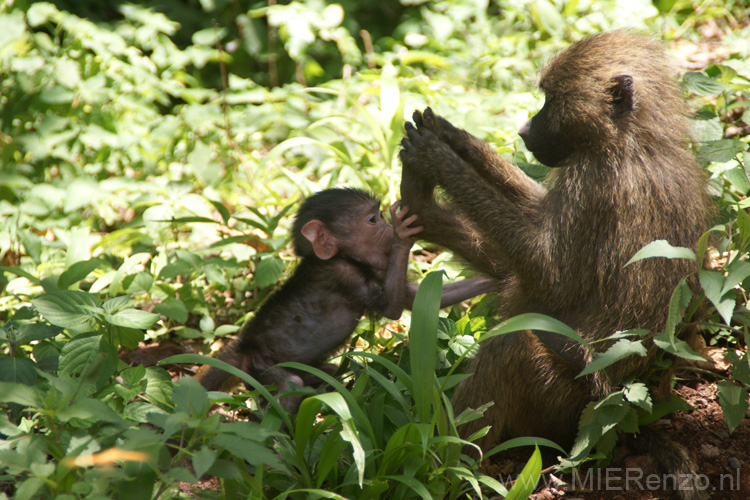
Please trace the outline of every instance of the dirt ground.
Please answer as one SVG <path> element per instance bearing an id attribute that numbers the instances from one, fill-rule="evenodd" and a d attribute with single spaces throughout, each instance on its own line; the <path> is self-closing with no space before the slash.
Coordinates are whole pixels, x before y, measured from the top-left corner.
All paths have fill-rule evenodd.
<path id="1" fill-rule="evenodd" d="M 717 399 L 715 382 L 700 381 L 679 387 L 677 391 L 695 410 L 678 412 L 661 422 L 660 429 L 685 446 L 698 463 L 699 476 L 697 485 L 708 492 L 712 500 L 750 500 L 750 419 L 745 418 L 730 436 Z M 531 496 L 530 500 L 550 500 L 554 499 L 577 500 L 679 500 L 679 496 L 671 489 L 673 479 L 665 479 L 652 457 L 645 455 L 633 455 L 623 446 L 620 450 L 621 455 L 608 469 L 592 472 L 587 476 L 582 474 L 576 479 L 564 475 L 556 477 L 544 476 L 536 493 Z M 578 491 L 573 491 L 571 484 L 578 486 Z M 665 484 L 670 488 L 664 489 Z"/>

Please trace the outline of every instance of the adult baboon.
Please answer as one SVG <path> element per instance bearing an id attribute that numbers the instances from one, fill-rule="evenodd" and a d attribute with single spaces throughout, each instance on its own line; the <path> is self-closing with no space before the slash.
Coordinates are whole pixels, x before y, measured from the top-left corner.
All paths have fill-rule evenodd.
<path id="1" fill-rule="evenodd" d="M 501 280 L 501 313 L 506 317 L 527 312 L 545 313 L 567 323 L 590 342 L 630 328 L 646 328 L 659 333 L 665 326 L 671 293 L 683 277 L 697 270 L 689 260 L 648 259 L 627 267 L 623 266 L 642 246 L 661 238 L 674 245 L 694 248 L 708 225 L 712 205 L 705 191 L 706 179 L 687 146 L 689 124 L 686 107 L 662 47 L 646 37 L 621 30 L 585 38 L 557 55 L 541 73 L 538 84 L 547 97 L 543 108 L 519 132 L 526 145 L 539 161 L 555 169 L 548 189 L 528 178 L 518 167 L 500 157 L 489 145 L 427 110 L 414 113 L 414 125 L 407 123 L 401 158 L 403 165 L 402 198 L 420 218 L 423 238 L 445 246 L 483 272 Z M 529 331 L 495 337 L 482 344 L 471 370 L 475 373 L 458 387 L 453 401 L 456 412 L 494 402 L 483 418 L 465 426 L 465 436 L 487 424 L 493 427 L 480 444 L 485 449 L 512 436 L 535 435 L 570 445 L 575 436 L 580 412 L 589 401 L 602 397 L 626 375 L 644 367 L 649 358 L 630 357 L 586 379 L 574 378 L 591 356 L 582 346 L 553 334 Z M 448 197 L 448 207 L 437 204 L 432 193 L 438 185 Z"/>

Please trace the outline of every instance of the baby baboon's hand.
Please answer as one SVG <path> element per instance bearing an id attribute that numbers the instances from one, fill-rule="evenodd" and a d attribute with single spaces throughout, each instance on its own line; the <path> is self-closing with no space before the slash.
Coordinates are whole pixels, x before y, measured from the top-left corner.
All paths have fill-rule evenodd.
<path id="1" fill-rule="evenodd" d="M 413 245 L 415 240 L 414 236 L 423 230 L 423 226 L 409 227 L 418 220 L 418 215 L 412 215 L 407 217 L 410 209 L 406 206 L 402 206 L 402 201 L 396 201 L 390 208 L 391 219 L 394 231 L 394 246 L 400 246 L 409 248 Z"/>

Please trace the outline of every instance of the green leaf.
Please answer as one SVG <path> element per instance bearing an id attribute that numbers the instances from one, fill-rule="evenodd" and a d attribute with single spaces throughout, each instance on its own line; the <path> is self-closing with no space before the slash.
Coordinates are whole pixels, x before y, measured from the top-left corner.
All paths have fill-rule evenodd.
<path id="1" fill-rule="evenodd" d="M 193 454 L 192 460 L 193 468 L 197 477 L 200 478 L 215 462 L 217 457 L 217 453 L 216 451 L 204 446 Z"/>
<path id="2" fill-rule="evenodd" d="M 438 317 L 442 290 L 442 283 L 443 271 L 435 271 L 428 274 L 421 283 L 414 301 L 412 317 L 409 336 L 410 340 L 410 350 L 413 354 L 410 358 L 412 380 L 414 385 L 412 396 L 415 402 L 418 417 L 421 422 L 425 423 L 431 420 L 430 408 L 437 403 L 435 369 L 437 346 Z"/>
<path id="3" fill-rule="evenodd" d="M 55 17 L 59 12 L 56 6 L 47 2 L 35 2 L 28 8 L 27 17 L 28 22 L 31 27 L 37 27 L 47 22 L 51 18 Z"/>
<path id="4" fill-rule="evenodd" d="M 28 345 L 34 341 L 42 340 L 53 337 L 61 332 L 60 328 L 42 323 L 28 323 L 20 326 L 17 333 L 16 341 L 18 345 Z"/>
<path id="5" fill-rule="evenodd" d="M 184 363 L 203 364 L 218 368 L 225 371 L 247 383 L 260 393 L 260 395 L 266 399 L 271 407 L 280 415 L 289 429 L 293 429 L 292 423 L 287 412 L 279 402 L 277 398 L 272 395 L 264 385 L 245 372 L 225 362 L 215 358 L 194 354 L 182 354 L 169 357 L 158 362 L 159 365 L 166 365 L 172 363 Z"/>
<path id="6" fill-rule="evenodd" d="M 748 149 L 747 143 L 734 139 L 720 139 L 722 140 L 711 141 L 703 143 L 699 150 L 698 155 L 704 162 L 709 163 L 713 162 L 722 163 L 735 159 L 738 154 Z"/>
<path id="7" fill-rule="evenodd" d="M 41 263 L 41 258 L 42 240 L 35 233 L 28 231 L 19 231 L 18 236 L 26 251 L 29 256 L 37 264 Z"/>
<path id="8" fill-rule="evenodd" d="M 184 413 L 191 418 L 204 418 L 210 407 L 210 403 L 206 391 L 196 379 L 191 377 L 183 377 L 174 385 L 173 394 L 173 398 L 175 405 L 175 413 Z"/>
<path id="9" fill-rule="evenodd" d="M 651 412 L 639 411 L 639 426 L 646 425 L 654 422 L 675 411 L 691 410 L 695 409 L 676 394 L 672 394 L 669 401 L 658 401 L 653 404 L 653 408 Z"/>
<path id="10" fill-rule="evenodd" d="M 305 137 L 296 137 L 286 140 L 277 145 L 267 154 L 262 158 L 259 169 L 265 169 L 267 163 L 279 157 L 288 149 L 299 148 L 303 146 L 316 146 L 324 149 L 332 153 L 342 163 L 348 165 L 353 163 L 353 162 L 348 152 L 332 145 L 321 141 Z"/>
<path id="11" fill-rule="evenodd" d="M 562 33 L 566 26 L 565 20 L 558 10 L 557 7 L 547 0 L 537 0 L 530 4 L 530 13 L 536 25 L 552 36 L 558 36 Z"/>
<path id="12" fill-rule="evenodd" d="M 104 319 L 110 324 L 127 328 L 144 329 L 151 327 L 154 323 L 160 319 L 159 314 L 151 313 L 135 309 L 124 309 L 112 314 L 105 315 Z"/>
<path id="13" fill-rule="evenodd" d="M 621 339 L 608 348 L 606 352 L 594 354 L 592 359 L 576 378 L 590 374 L 603 369 L 618 361 L 626 358 L 632 355 L 637 355 L 643 357 L 647 356 L 647 350 L 640 341 L 632 341 L 625 339 Z"/>
<path id="14" fill-rule="evenodd" d="M 228 222 L 231 216 L 228 210 L 223 203 L 219 201 L 209 200 L 210 202 L 219 213 L 221 215 L 223 223 L 226 225 Z"/>
<path id="15" fill-rule="evenodd" d="M 645 246 L 634 255 L 625 265 L 626 266 L 643 259 L 658 257 L 662 257 L 670 259 L 688 259 L 694 262 L 696 261 L 695 253 L 690 249 L 683 247 L 675 247 L 665 240 L 655 240 Z"/>
<path id="16" fill-rule="evenodd" d="M 98 259 L 93 259 L 86 261 L 76 262 L 60 275 L 58 282 L 58 287 L 62 290 L 67 290 L 72 284 L 77 283 L 85 278 L 93 271 L 99 268 L 103 262 Z"/>
<path id="17" fill-rule="evenodd" d="M 727 280 L 721 272 L 715 271 L 701 270 L 699 273 L 699 280 L 706 296 L 714 305 L 722 318 L 726 324 L 730 324 L 736 304 L 734 296 L 724 297 Z M 739 273 L 735 277 L 739 277 Z"/>
<path id="18" fill-rule="evenodd" d="M 542 462 L 541 453 L 536 445 L 535 450 L 531 457 L 516 480 L 513 486 L 508 493 L 504 500 L 526 500 L 535 489 L 541 476 Z"/>
<path id="19" fill-rule="evenodd" d="M 748 410 L 748 393 L 747 389 L 729 381 L 721 381 L 717 383 L 719 395 L 719 400 L 730 434 L 734 431 L 746 415 Z"/>
<path id="20" fill-rule="evenodd" d="M 686 90 L 698 96 L 708 97 L 712 97 L 717 95 L 724 91 L 727 87 L 723 84 L 701 73 L 695 72 L 688 72 L 683 77 L 682 83 Z"/>
<path id="21" fill-rule="evenodd" d="M 7 356 L 8 357 L 0 357 L 0 381 L 7 382 L 16 382 L 31 386 L 36 383 L 37 377 L 36 366 L 34 362 L 27 358 L 19 358 Z"/>
<path id="22" fill-rule="evenodd" d="M 556 443 L 548 439 L 533 437 L 522 437 L 518 438 L 513 438 L 508 440 L 493 448 L 483 456 L 486 458 L 497 453 L 507 450 L 519 447 L 533 446 L 544 446 L 549 447 L 561 452 L 564 456 L 568 452 Z"/>
<path id="23" fill-rule="evenodd" d="M 31 301 L 38 311 L 43 315 L 46 320 L 55 325 L 65 328 L 75 328 L 86 326 L 92 326 L 93 321 L 101 318 L 103 311 L 95 297 L 82 291 L 71 290 L 69 291 L 57 291 L 41 295 Z"/>
<path id="24" fill-rule="evenodd" d="M 364 481 L 365 465 L 365 451 L 359 436 L 355 423 L 348 406 L 342 394 L 335 392 L 312 396 L 302 402 L 307 405 L 309 400 L 318 401 L 326 405 L 338 415 L 342 428 L 339 434 L 343 440 L 349 442 L 352 447 L 352 454 L 357 472 L 358 484 L 361 489 Z"/>
<path id="25" fill-rule="evenodd" d="M 258 264 L 254 274 L 255 282 L 258 287 L 263 288 L 276 284 L 280 280 L 284 270 L 284 264 L 282 260 L 275 256 L 270 256 L 262 259 Z"/>
<path id="26" fill-rule="evenodd" d="M 72 376 L 81 375 L 85 377 L 91 376 L 92 382 L 99 386 L 107 382 L 111 376 L 116 371 L 118 360 L 116 348 L 99 334 L 81 334 L 65 344 L 60 354 L 59 369 L 59 374 Z"/>
<path id="27" fill-rule="evenodd" d="M 684 277 L 679 283 L 673 292 L 670 301 L 667 322 L 665 326 L 664 334 L 661 338 L 674 344 L 677 326 L 680 322 L 685 311 L 692 299 L 692 292 Z"/>
<path id="28" fill-rule="evenodd" d="M 526 330 L 544 331 L 563 335 L 585 346 L 591 348 L 590 344 L 581 337 L 577 332 L 558 320 L 542 314 L 534 313 L 524 313 L 509 319 L 503 322 L 485 335 L 481 337 L 480 341 L 483 342 L 492 337 L 497 335 Z"/>
<path id="29" fill-rule="evenodd" d="M 24 39 L 25 23 L 23 12 L 21 9 L 7 11 L 4 7 L 2 16 L 0 16 L 0 53 L 3 53 L 6 46 L 16 43 Z M 32 7 L 29 7 L 29 13 L 33 13 Z M 7 57 L 16 52 L 11 51 Z M 34 16 L 33 19 L 37 20 L 39 16 Z"/>
<path id="30" fill-rule="evenodd" d="M 670 12 L 676 3 L 676 0 L 654 0 L 654 4 L 661 14 L 665 14 Z"/>
<path id="31" fill-rule="evenodd" d="M 186 323 L 188 318 L 188 312 L 184 302 L 174 297 L 171 297 L 162 303 L 158 304 L 154 307 L 154 312 L 165 316 L 175 322 L 182 324 Z"/>
<path id="32" fill-rule="evenodd" d="M 670 335 L 666 332 L 658 334 L 654 338 L 654 343 L 661 349 L 676 356 L 686 359 L 696 361 L 706 361 L 703 357 L 692 349 L 688 343 L 682 340 L 678 340 L 674 338 L 674 335 Z"/>
<path id="33" fill-rule="evenodd" d="M 56 415 L 61 422 L 67 422 L 74 418 L 82 420 L 92 424 L 101 422 L 105 422 L 118 425 L 123 427 L 127 427 L 127 422 L 116 412 L 104 403 L 98 400 L 90 398 L 77 397 L 73 403 L 65 406 Z"/>
<path id="34" fill-rule="evenodd" d="M 20 383 L 6 382 L 0 381 L 0 402 L 7 403 L 12 403 L 35 408 L 41 408 L 42 404 L 38 394 L 36 386 L 31 386 Z"/>
<path id="35" fill-rule="evenodd" d="M 653 408 L 652 400 L 646 384 L 634 382 L 625 385 L 623 392 L 625 399 L 646 411 L 651 412 Z"/>
<path id="36" fill-rule="evenodd" d="M 36 285 L 40 285 L 40 280 L 36 277 L 23 270 L 19 268 L 14 267 L 0 266 L 0 273 L 8 273 L 13 274 L 17 276 L 25 278 Z"/>

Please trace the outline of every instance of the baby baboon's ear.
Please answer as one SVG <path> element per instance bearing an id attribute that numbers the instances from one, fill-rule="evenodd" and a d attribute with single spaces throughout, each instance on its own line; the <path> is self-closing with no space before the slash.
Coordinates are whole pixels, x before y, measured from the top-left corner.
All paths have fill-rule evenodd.
<path id="1" fill-rule="evenodd" d="M 322 260 L 329 260 L 337 254 L 339 249 L 337 238 L 333 235 L 323 222 L 319 220 L 311 220 L 305 224 L 301 231 L 302 235 L 311 243 L 314 252 L 317 257 Z"/>

